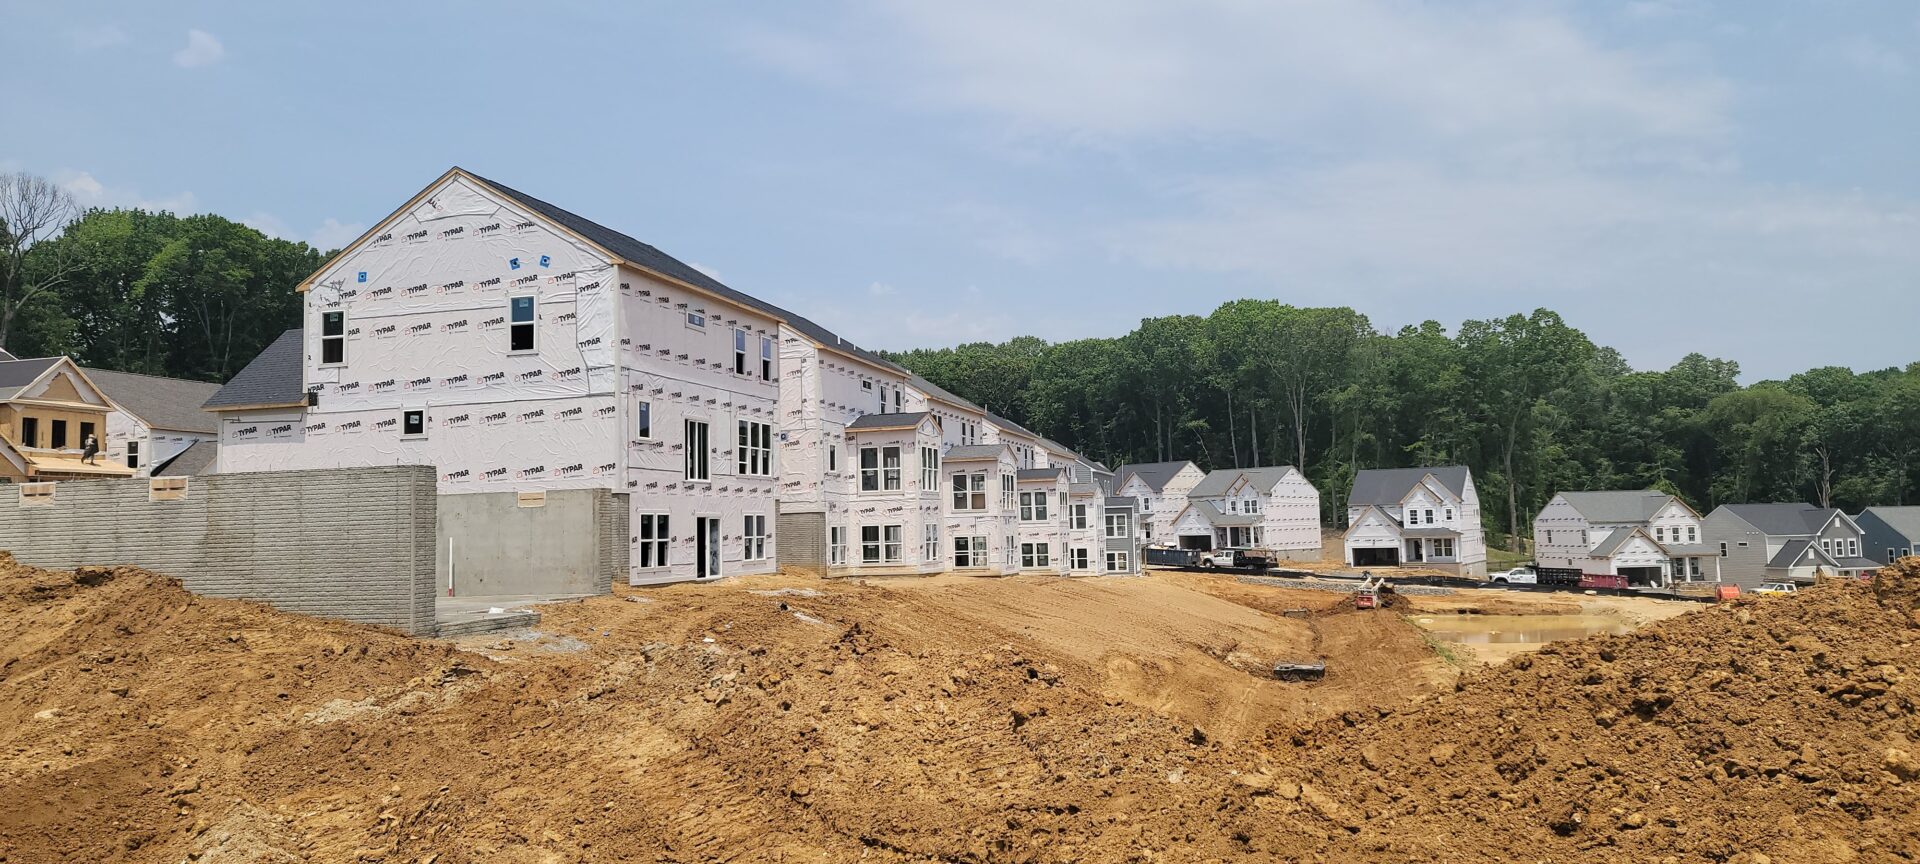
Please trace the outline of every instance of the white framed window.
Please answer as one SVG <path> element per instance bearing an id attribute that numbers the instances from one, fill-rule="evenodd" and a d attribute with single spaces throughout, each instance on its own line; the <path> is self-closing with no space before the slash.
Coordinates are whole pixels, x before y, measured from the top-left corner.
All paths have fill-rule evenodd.
<path id="1" fill-rule="evenodd" d="M 1126 572 L 1130 570 L 1130 558 L 1129 553 L 1122 551 L 1107 551 L 1106 556 L 1106 569 L 1110 572 Z"/>
<path id="2" fill-rule="evenodd" d="M 847 561 L 847 529 L 843 526 L 834 526 L 829 529 L 829 565 L 834 566 L 844 566 Z"/>
<path id="3" fill-rule="evenodd" d="M 692 481 L 710 481 L 709 424 L 703 421 L 687 420 L 684 425 L 685 431 L 684 445 L 686 449 L 685 468 L 685 479 Z"/>
<path id="4" fill-rule="evenodd" d="M 427 436 L 424 409 L 409 409 L 402 412 L 401 433 L 403 437 L 409 437 L 418 438 Z"/>
<path id="5" fill-rule="evenodd" d="M 1666 529 L 1661 526 L 1655 526 L 1655 538 L 1656 542 L 1664 543 L 1666 540 Z"/>
<path id="6" fill-rule="evenodd" d="M 669 516 L 665 514 L 638 514 L 639 523 L 637 528 L 638 550 L 638 566 L 643 569 L 666 567 L 669 563 L 668 554 L 671 538 L 669 530 Z"/>
<path id="7" fill-rule="evenodd" d="M 639 439 L 652 439 L 651 412 L 651 402 L 646 400 L 637 401 L 635 410 L 636 420 L 636 434 Z"/>
<path id="8" fill-rule="evenodd" d="M 766 556 L 766 515 L 745 515 L 744 519 L 743 538 L 743 556 L 745 560 L 751 561 L 764 560 Z"/>
<path id="9" fill-rule="evenodd" d="M 887 525 L 882 527 L 883 547 L 883 559 L 885 563 L 900 563 L 903 559 L 903 525 Z"/>
<path id="10" fill-rule="evenodd" d="M 57 484 L 53 482 L 18 483 L 19 497 L 19 503 L 20 507 L 52 506 L 55 502 Z"/>
<path id="11" fill-rule="evenodd" d="M 881 533 L 880 526 L 874 525 L 861 526 L 862 564 L 876 564 L 881 563 Z"/>
<path id="12" fill-rule="evenodd" d="M 939 450 L 934 447 L 919 447 L 919 455 L 921 472 L 920 487 L 921 491 L 932 491 L 937 492 L 938 485 L 939 457 Z"/>
<path id="13" fill-rule="evenodd" d="M 974 473 L 957 473 L 952 476 L 952 509 L 958 511 L 982 511 L 986 509 L 985 472 Z"/>
<path id="14" fill-rule="evenodd" d="M 1125 513 L 1118 513 L 1105 515 L 1105 538 L 1127 538 L 1131 536 L 1129 516 Z"/>
<path id="15" fill-rule="evenodd" d="M 999 475 L 1001 480 L 1001 497 L 1002 509 L 1010 511 L 1015 507 L 1015 476 L 1010 473 L 1003 473 Z"/>
<path id="16" fill-rule="evenodd" d="M 978 444 L 979 429 L 978 425 L 970 421 L 963 420 L 960 424 L 960 443 L 964 445 Z"/>
<path id="17" fill-rule="evenodd" d="M 1046 543 L 1020 543 L 1021 565 L 1023 569 L 1045 568 L 1050 566 L 1050 546 Z"/>
<path id="18" fill-rule="evenodd" d="M 767 336 L 762 336 L 759 341 L 760 345 L 761 376 L 763 380 L 771 381 L 774 376 L 774 342 L 772 338 Z"/>
<path id="19" fill-rule="evenodd" d="M 1030 522 L 1042 522 L 1048 520 L 1048 494 L 1043 491 L 1027 491 L 1019 493 L 1019 517 L 1021 521 Z"/>
<path id="20" fill-rule="evenodd" d="M 901 448 L 897 446 L 886 446 L 881 449 L 881 483 L 883 491 L 899 491 L 902 487 L 902 461 Z"/>
<path id="21" fill-rule="evenodd" d="M 859 471 L 861 491 L 880 491 L 880 460 L 879 447 L 863 447 L 859 449 L 860 463 Z"/>
<path id="22" fill-rule="evenodd" d="M 743 376 L 747 374 L 747 331 L 736 327 L 733 331 L 734 374 Z"/>
<path id="23" fill-rule="evenodd" d="M 126 445 L 126 467 L 136 469 L 140 467 L 140 441 L 129 440 Z"/>
<path id="24" fill-rule="evenodd" d="M 1090 554 L 1088 549 L 1084 547 L 1074 547 L 1069 550 L 1069 565 L 1071 570 L 1082 571 L 1090 570 Z"/>
<path id="25" fill-rule="evenodd" d="M 1444 520 L 1449 523 L 1453 521 L 1454 517 L 1454 513 L 1453 508 L 1449 507 L 1444 508 Z"/>
<path id="26" fill-rule="evenodd" d="M 877 413 L 884 414 L 888 412 L 888 388 L 883 384 L 878 387 L 878 402 Z"/>
<path id="27" fill-rule="evenodd" d="M 1432 556 L 1442 558 L 1450 558 L 1454 556 L 1454 540 L 1451 538 L 1434 538 L 1431 540 L 1432 546 Z"/>
<path id="28" fill-rule="evenodd" d="M 826 448 L 827 452 L 827 468 L 828 472 L 837 472 L 837 455 L 839 447 L 829 441 Z"/>
<path id="29" fill-rule="evenodd" d="M 750 476 L 772 476 L 771 424 L 742 420 L 738 423 L 738 441 L 736 455 L 737 473 Z"/>
<path id="30" fill-rule="evenodd" d="M 957 568 L 983 567 L 988 565 L 988 545 L 984 536 L 955 536 L 953 540 L 954 557 L 953 566 Z"/>
<path id="31" fill-rule="evenodd" d="M 903 387 L 897 386 L 892 390 L 892 409 L 893 413 L 902 413 L 902 395 Z"/>
<path id="32" fill-rule="evenodd" d="M 1425 524 L 1432 525 L 1435 521 L 1435 514 L 1433 509 L 1427 509 L 1424 511 L 1425 517 Z"/>
<path id="33" fill-rule="evenodd" d="M 509 352 L 527 352 L 536 350 L 535 333 L 536 324 L 535 297 L 531 295 L 509 297 Z"/>
<path id="34" fill-rule="evenodd" d="M 921 554 L 923 563 L 931 563 L 937 561 L 940 555 L 939 528 L 937 524 L 929 523 L 923 525 L 923 544 Z"/>
<path id="35" fill-rule="evenodd" d="M 690 309 L 685 314 L 686 325 L 690 328 L 704 330 L 707 322 L 707 318 L 703 311 Z"/>
<path id="36" fill-rule="evenodd" d="M 1853 538 L 1848 538 L 1846 541 L 1847 550 L 1846 554 L 1851 557 L 1858 557 L 1860 553 L 1860 540 Z"/>
<path id="37" fill-rule="evenodd" d="M 346 361 L 346 331 L 343 311 L 322 312 L 321 345 L 321 365 L 343 365 Z"/>
<path id="38" fill-rule="evenodd" d="M 1262 511 L 1262 505 L 1260 499 L 1256 498 L 1246 500 L 1245 512 L 1249 514 L 1260 514 Z"/>
<path id="39" fill-rule="evenodd" d="M 1018 550 L 1015 541 L 1015 537 L 1011 535 L 1007 535 L 1003 537 L 1003 545 L 1005 564 L 1010 567 L 1018 566 Z"/>
<path id="40" fill-rule="evenodd" d="M 1086 529 L 1088 526 L 1088 505 L 1084 504 L 1073 504 L 1071 509 L 1070 526 L 1073 529 Z"/>
<path id="41" fill-rule="evenodd" d="M 1690 525 L 1686 528 L 1687 534 L 1687 542 L 1691 544 L 1697 542 L 1697 527 Z"/>

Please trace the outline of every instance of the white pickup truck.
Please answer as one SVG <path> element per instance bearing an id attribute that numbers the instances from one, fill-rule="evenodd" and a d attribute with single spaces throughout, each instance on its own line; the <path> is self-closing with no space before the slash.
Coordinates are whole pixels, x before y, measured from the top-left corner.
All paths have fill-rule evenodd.
<path id="1" fill-rule="evenodd" d="M 1536 584 L 1538 580 L 1538 573 L 1532 566 L 1520 566 L 1508 570 L 1489 574 L 1490 582 L 1505 584 Z"/>

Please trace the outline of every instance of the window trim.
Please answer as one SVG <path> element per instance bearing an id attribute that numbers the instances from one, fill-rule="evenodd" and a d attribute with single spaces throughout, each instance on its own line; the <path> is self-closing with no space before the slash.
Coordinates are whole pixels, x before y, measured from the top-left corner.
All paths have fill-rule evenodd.
<path id="1" fill-rule="evenodd" d="M 683 315 L 683 323 L 687 328 L 705 332 L 707 323 L 708 317 L 703 311 L 697 311 L 689 307 Z"/>
<path id="2" fill-rule="evenodd" d="M 774 361 L 775 357 L 773 347 L 774 343 L 772 337 L 762 335 L 760 339 L 761 355 L 761 380 L 770 381 L 774 380 Z"/>
<path id="3" fill-rule="evenodd" d="M 1130 515 L 1124 512 L 1104 514 L 1103 527 L 1103 538 L 1108 539 L 1127 539 L 1131 537 Z M 1116 524 L 1115 520 L 1119 520 L 1118 524 L 1121 529 L 1121 533 L 1115 533 L 1114 528 Z"/>
<path id="4" fill-rule="evenodd" d="M 140 450 L 140 442 L 137 440 L 128 440 L 125 455 L 126 468 L 134 469 L 139 469 L 141 457 Z"/>
<path id="5" fill-rule="evenodd" d="M 636 529 L 637 547 L 636 568 L 646 570 L 662 569 L 670 566 L 669 551 L 672 543 L 670 512 L 648 512 L 634 514 L 640 521 Z"/>
<path id="6" fill-rule="evenodd" d="M 880 492 L 880 447 L 876 446 L 863 446 L 859 448 L 859 458 L 857 470 L 858 478 L 857 490 L 861 492 Z M 871 467 L 869 467 L 869 456 L 871 456 Z"/>
<path id="7" fill-rule="evenodd" d="M 741 476 L 773 477 L 772 424 L 745 419 L 737 420 L 736 473 Z"/>
<path id="8" fill-rule="evenodd" d="M 513 356 L 538 354 L 537 322 L 538 318 L 537 305 L 539 301 L 537 294 L 515 294 L 507 297 L 508 313 L 507 317 L 508 335 L 507 355 Z M 527 300 L 530 317 L 526 322 L 516 321 L 514 303 L 522 299 Z M 515 348 L 515 331 L 522 327 L 527 328 L 529 348 Z"/>
<path id="9" fill-rule="evenodd" d="M 743 561 L 767 561 L 766 549 L 768 537 L 766 525 L 766 516 L 762 514 L 743 514 Z"/>
<path id="10" fill-rule="evenodd" d="M 846 566 L 848 555 L 847 526 L 830 526 L 828 542 L 828 566 Z"/>
<path id="11" fill-rule="evenodd" d="M 636 437 L 641 440 L 653 440 L 651 401 L 646 399 L 636 400 L 635 410 L 636 430 Z"/>
<path id="12" fill-rule="evenodd" d="M 696 483 L 711 483 L 710 425 L 707 421 L 688 418 L 684 420 L 683 428 L 685 455 L 683 473 L 685 482 Z M 699 429 L 699 447 L 695 446 L 695 426 Z M 698 460 L 699 474 L 695 475 L 696 455 Z"/>
<path id="13" fill-rule="evenodd" d="M 939 489 L 939 451 L 937 447 L 918 447 L 921 466 L 921 492 Z"/>
<path id="14" fill-rule="evenodd" d="M 1116 550 L 1107 550 L 1105 558 L 1107 572 L 1130 572 L 1130 552 Z"/>
<path id="15" fill-rule="evenodd" d="M 734 374 L 743 376 L 747 375 L 747 353 L 746 349 L 747 341 L 747 332 L 746 328 L 734 327 L 733 332 Z"/>
<path id="16" fill-rule="evenodd" d="M 319 368 L 333 368 L 347 365 L 346 336 L 347 331 L 345 310 L 322 311 Z M 327 360 L 327 347 L 330 341 L 337 342 L 339 359 L 331 361 Z M 338 322 L 338 333 L 332 334 L 327 333 L 327 324 L 330 316 Z"/>
<path id="17" fill-rule="evenodd" d="M 427 420 L 424 408 L 412 409 L 403 408 L 400 424 L 401 433 L 400 437 L 404 440 L 420 440 L 428 437 L 427 426 Z M 417 420 L 417 431 L 409 431 L 413 420 Z"/>
<path id="18" fill-rule="evenodd" d="M 881 491 L 893 492 L 902 491 L 903 485 L 903 461 L 902 448 L 898 445 L 886 445 L 881 447 L 880 465 L 881 469 Z"/>

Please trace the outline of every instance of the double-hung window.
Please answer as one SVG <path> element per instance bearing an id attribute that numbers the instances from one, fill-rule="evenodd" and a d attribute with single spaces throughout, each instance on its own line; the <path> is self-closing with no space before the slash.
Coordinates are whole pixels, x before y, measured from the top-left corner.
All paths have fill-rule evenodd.
<path id="1" fill-rule="evenodd" d="M 1050 548 L 1048 543 L 1020 543 L 1021 567 L 1025 569 L 1045 568 L 1050 566 Z"/>
<path id="2" fill-rule="evenodd" d="M 882 447 L 882 476 L 881 480 L 883 491 L 899 491 L 902 487 L 902 461 L 901 448 L 897 446 Z"/>
<path id="3" fill-rule="evenodd" d="M 878 387 L 878 404 L 877 413 L 885 414 L 888 410 L 888 388 L 883 384 Z"/>
<path id="4" fill-rule="evenodd" d="M 1071 509 L 1070 526 L 1073 529 L 1086 529 L 1088 526 L 1088 505 L 1084 504 L 1074 504 Z"/>
<path id="5" fill-rule="evenodd" d="M 875 447 L 861 447 L 860 452 L 860 491 L 878 491 L 880 487 L 879 449 Z"/>
<path id="6" fill-rule="evenodd" d="M 892 409 L 893 413 L 902 413 L 902 395 L 903 387 L 897 386 L 892 390 Z"/>
<path id="7" fill-rule="evenodd" d="M 1130 571 L 1129 562 L 1129 553 L 1121 551 L 1108 551 L 1106 555 L 1106 567 L 1109 572 L 1126 572 Z"/>
<path id="8" fill-rule="evenodd" d="M 1048 520 L 1048 494 L 1043 491 L 1029 491 L 1019 493 L 1019 517 L 1022 522 L 1042 522 Z"/>
<path id="9" fill-rule="evenodd" d="M 767 536 L 765 515 L 747 515 L 744 517 L 743 552 L 745 560 L 753 561 L 764 560 L 766 556 L 766 544 Z"/>
<path id="10" fill-rule="evenodd" d="M 509 298 L 509 350 L 516 352 L 535 350 L 535 297 L 528 295 Z"/>
<path id="11" fill-rule="evenodd" d="M 1105 519 L 1105 538 L 1128 538 L 1131 534 L 1128 515 L 1124 513 L 1106 514 Z"/>
<path id="12" fill-rule="evenodd" d="M 829 565 L 834 566 L 844 566 L 847 562 L 847 529 L 843 526 L 834 526 L 829 529 Z"/>
<path id="13" fill-rule="evenodd" d="M 985 472 L 957 473 L 952 476 L 952 506 L 955 511 L 982 511 L 986 509 Z"/>
<path id="14" fill-rule="evenodd" d="M 903 525 L 887 525 L 882 527 L 883 545 L 883 559 L 885 563 L 898 563 L 902 561 L 903 555 Z"/>
<path id="15" fill-rule="evenodd" d="M 345 363 L 345 353 L 346 331 L 343 311 L 322 312 L 321 365 L 336 365 Z"/>
<path id="16" fill-rule="evenodd" d="M 762 336 L 759 341 L 760 345 L 761 377 L 765 380 L 772 380 L 774 373 L 774 343 L 772 337 Z"/>
<path id="17" fill-rule="evenodd" d="M 1084 547 L 1075 547 L 1069 550 L 1069 565 L 1071 570 L 1082 571 L 1090 569 L 1090 554 L 1088 549 Z"/>
<path id="18" fill-rule="evenodd" d="M 920 489 L 924 492 L 936 492 L 938 486 L 939 452 L 937 448 L 931 447 L 920 447 L 919 451 L 921 472 Z"/>
<path id="19" fill-rule="evenodd" d="M 1454 554 L 1454 541 L 1450 538 L 1433 538 L 1433 556 L 1441 558 L 1451 558 Z"/>
<path id="20" fill-rule="evenodd" d="M 136 469 L 140 467 L 140 442 L 129 440 L 126 446 L 126 467 Z"/>
<path id="21" fill-rule="evenodd" d="M 739 474 L 751 476 L 772 476 L 771 453 L 771 424 L 743 420 L 738 422 L 737 470 Z"/>
<path id="22" fill-rule="evenodd" d="M 738 375 L 747 375 L 747 332 L 743 329 L 735 328 L 733 332 L 734 366 L 734 373 Z"/>
<path id="23" fill-rule="evenodd" d="M 922 563 L 932 563 L 937 561 L 940 553 L 939 532 L 939 524 L 929 523 L 923 525 L 923 544 L 921 554 Z"/>
<path id="24" fill-rule="evenodd" d="M 1015 476 L 1011 473 L 1004 473 L 1000 475 L 1001 481 L 1001 502 L 1003 510 L 1011 510 L 1016 506 L 1015 489 Z"/>
<path id="25" fill-rule="evenodd" d="M 637 532 L 638 546 L 638 567 L 643 568 L 655 568 L 668 566 L 668 550 L 671 538 L 669 531 L 669 517 L 665 514 L 640 514 Z"/>
<path id="26" fill-rule="evenodd" d="M 975 536 L 963 537 L 957 536 L 953 538 L 954 558 L 953 566 L 957 568 L 983 567 L 988 566 L 988 545 L 984 536 Z"/>
<path id="27" fill-rule="evenodd" d="M 710 481 L 709 446 L 709 424 L 703 421 L 687 420 L 685 424 L 685 479 L 693 481 Z"/>
<path id="28" fill-rule="evenodd" d="M 873 525 L 861 526 L 862 564 L 876 564 L 881 563 L 881 526 Z"/>

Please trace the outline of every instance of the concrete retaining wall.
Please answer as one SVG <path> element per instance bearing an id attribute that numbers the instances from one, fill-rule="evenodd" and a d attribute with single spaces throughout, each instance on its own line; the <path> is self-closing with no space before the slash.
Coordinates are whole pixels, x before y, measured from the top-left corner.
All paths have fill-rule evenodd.
<path id="1" fill-rule="evenodd" d="M 542 506 L 522 506 L 517 492 L 456 494 L 440 496 L 436 564 L 438 589 L 445 594 L 450 562 L 455 596 L 508 595 L 609 594 L 614 577 L 625 577 L 630 544 L 627 496 L 604 489 L 546 490 Z"/>
<path id="2" fill-rule="evenodd" d="M 0 487 L 0 548 L 35 566 L 64 569 L 82 565 L 136 565 L 178 578 L 189 590 L 208 596 L 261 601 L 286 611 L 392 627 L 417 635 L 434 632 L 434 543 L 436 519 L 436 471 L 431 465 L 212 475 L 191 477 L 180 500 L 150 501 L 148 479 L 60 482 L 50 504 L 23 506 L 18 486 Z"/>

